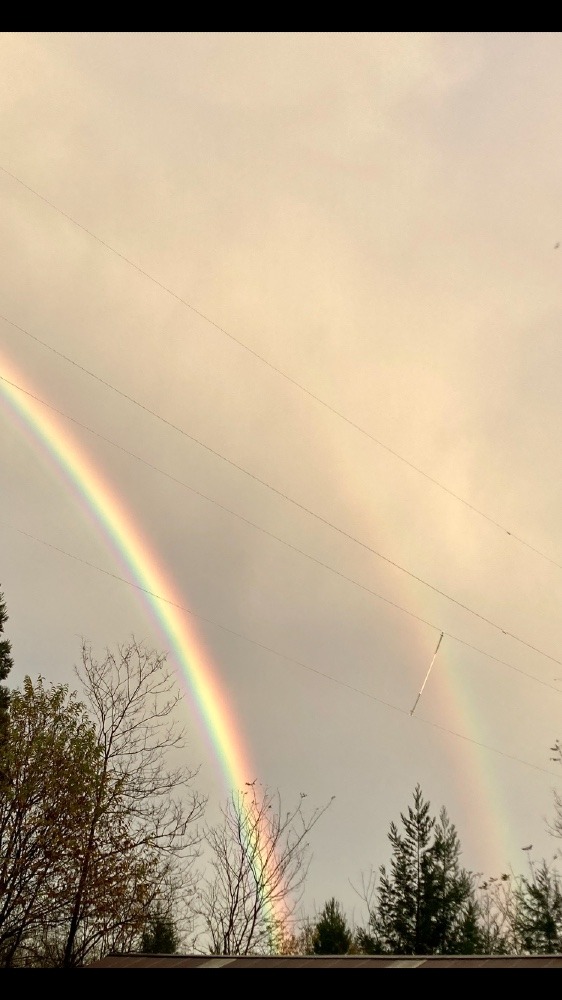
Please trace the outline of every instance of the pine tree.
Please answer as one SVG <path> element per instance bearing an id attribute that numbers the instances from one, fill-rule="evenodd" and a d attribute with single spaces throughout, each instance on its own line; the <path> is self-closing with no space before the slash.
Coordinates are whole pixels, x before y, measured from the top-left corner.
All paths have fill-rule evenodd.
<path id="1" fill-rule="evenodd" d="M 142 935 L 141 947 L 143 952 L 149 954 L 175 954 L 179 944 L 179 939 L 173 918 L 162 911 L 162 907 L 157 907 Z"/>
<path id="2" fill-rule="evenodd" d="M 325 905 L 313 930 L 313 950 L 315 954 L 327 954 L 332 955 L 345 954 L 349 951 L 352 941 L 352 935 L 340 905 L 333 896 Z"/>
<path id="3" fill-rule="evenodd" d="M 390 827 L 389 838 L 392 848 L 390 871 L 381 865 L 377 901 L 370 915 L 370 932 L 363 932 L 365 950 L 378 952 L 400 954 L 473 953 L 481 951 L 482 941 L 479 924 L 479 909 L 475 894 L 474 876 L 460 866 L 460 844 L 455 827 L 450 821 L 445 809 L 440 810 L 439 821 L 429 815 L 430 804 L 423 799 L 421 789 L 417 784 L 407 815 L 401 814 L 403 834 L 393 821 Z"/>
<path id="4" fill-rule="evenodd" d="M 421 954 L 427 934 L 423 904 L 423 890 L 431 842 L 431 836 L 435 820 L 429 816 L 429 802 L 424 802 L 420 786 L 416 785 L 414 793 L 414 805 L 408 807 L 408 815 L 400 814 L 405 834 L 400 834 L 397 825 L 392 821 L 388 837 L 392 847 L 392 856 L 389 873 L 383 865 L 380 869 L 379 899 L 372 922 L 376 950 L 400 954 Z"/>
<path id="5" fill-rule="evenodd" d="M 433 953 L 450 954 L 454 953 L 471 954 L 481 950 L 483 942 L 479 927 L 479 911 L 475 895 L 476 888 L 474 876 L 460 865 L 461 846 L 455 827 L 450 821 L 446 811 L 443 807 L 434 830 L 434 840 L 429 857 L 431 863 L 427 866 L 426 881 L 424 888 L 424 910 L 427 915 L 429 934 L 428 943 Z"/>
<path id="6" fill-rule="evenodd" d="M 560 874 L 550 869 L 545 860 L 533 873 L 532 881 L 522 877 L 516 894 L 518 903 L 517 912 L 517 931 L 522 941 L 525 951 L 532 954 L 548 954 L 560 952 L 562 948 L 562 897 Z"/>

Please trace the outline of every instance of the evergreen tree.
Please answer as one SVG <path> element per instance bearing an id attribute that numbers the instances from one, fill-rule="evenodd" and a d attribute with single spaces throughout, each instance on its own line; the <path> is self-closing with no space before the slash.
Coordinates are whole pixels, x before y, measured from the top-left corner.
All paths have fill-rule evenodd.
<path id="1" fill-rule="evenodd" d="M 170 916 L 165 914 L 161 907 L 158 907 L 150 919 L 147 927 L 143 933 L 141 948 L 144 953 L 153 954 L 175 954 L 179 944 L 179 940 L 174 921 Z"/>
<path id="2" fill-rule="evenodd" d="M 372 933 L 364 928 L 358 928 L 355 933 L 354 943 L 356 952 L 362 954 L 379 954 L 382 950 L 380 944 Z"/>
<path id="3" fill-rule="evenodd" d="M 396 824 L 392 821 L 388 835 L 392 848 L 392 855 L 389 872 L 381 865 L 378 903 L 372 916 L 372 928 L 376 950 L 398 954 L 422 954 L 427 936 L 423 898 L 432 832 L 435 820 L 429 816 L 429 802 L 424 802 L 420 786 L 416 785 L 414 793 L 414 805 L 408 807 L 408 815 L 400 814 L 405 834 L 400 833 Z"/>
<path id="4" fill-rule="evenodd" d="M 430 803 L 424 800 L 418 784 L 407 814 L 401 814 L 403 833 L 393 821 L 388 836 L 393 849 L 389 872 L 381 865 L 377 901 L 370 914 L 370 930 L 362 932 L 363 949 L 369 952 L 403 954 L 475 953 L 483 948 L 479 922 L 479 909 L 475 893 L 474 876 L 460 866 L 460 844 L 457 833 L 443 808 L 438 821 L 429 814 Z"/>
<path id="5" fill-rule="evenodd" d="M 330 955 L 345 954 L 349 951 L 353 938 L 340 905 L 333 896 L 325 905 L 313 931 L 313 950 L 315 954 L 326 954 Z"/>
<path id="6" fill-rule="evenodd" d="M 482 949 L 483 939 L 479 929 L 479 911 L 475 894 L 475 877 L 460 865 L 461 847 L 455 826 L 450 822 L 446 809 L 442 808 L 434 833 L 434 841 L 428 857 L 430 862 L 427 866 L 424 890 L 424 909 L 429 936 L 428 945 L 433 953 L 466 954 L 476 953 Z"/>
<path id="7" fill-rule="evenodd" d="M 560 877 L 558 873 L 549 868 L 545 860 L 533 873 L 532 881 L 522 877 L 516 894 L 518 903 L 517 912 L 517 931 L 526 952 L 533 954 L 548 954 L 560 952 L 562 948 L 562 895 Z"/>

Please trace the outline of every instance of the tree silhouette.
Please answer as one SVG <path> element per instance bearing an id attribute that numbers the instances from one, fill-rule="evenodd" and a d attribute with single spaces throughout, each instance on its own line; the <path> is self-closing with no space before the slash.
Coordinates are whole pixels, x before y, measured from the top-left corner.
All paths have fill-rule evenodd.
<path id="1" fill-rule="evenodd" d="M 443 807 L 437 819 L 430 815 L 430 803 L 424 800 L 419 783 L 413 793 L 413 806 L 409 806 L 407 814 L 401 813 L 402 830 L 392 821 L 388 837 L 392 847 L 391 867 L 380 866 L 378 888 L 374 889 L 372 877 L 369 881 L 369 928 L 358 932 L 357 941 L 365 951 L 380 953 L 407 954 L 474 953 L 480 950 L 482 942 L 479 926 L 479 908 L 475 893 L 475 876 L 460 865 L 461 850 L 458 835 Z"/>
<path id="2" fill-rule="evenodd" d="M 345 954 L 349 951 L 352 941 L 352 935 L 340 905 L 333 896 L 325 905 L 313 929 L 313 950 L 315 954 Z"/>

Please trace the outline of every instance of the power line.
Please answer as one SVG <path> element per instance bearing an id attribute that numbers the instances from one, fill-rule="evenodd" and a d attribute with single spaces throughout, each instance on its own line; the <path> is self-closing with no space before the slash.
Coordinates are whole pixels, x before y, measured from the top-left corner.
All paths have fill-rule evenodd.
<path id="1" fill-rule="evenodd" d="M 341 680 L 304 662 L 280 652 L 272 647 L 219 623 L 215 620 L 199 614 L 186 607 L 120 576 L 68 551 L 2 520 L 0 524 L 64 556 L 82 564 L 145 594 L 188 614 L 229 634 L 253 645 L 277 657 L 319 676 L 328 681 L 379 704 L 404 716 L 493 753 L 558 779 L 560 776 L 550 770 L 455 731 L 449 728 L 419 716 L 413 717 L 409 711 L 382 699 L 356 686 Z"/>
<path id="2" fill-rule="evenodd" d="M 562 570 L 562 563 L 555 560 L 464 498 L 372 434 L 362 426 L 347 416 L 233 334 L 128 257 L 79 222 L 12 172 L 0 164 L 0 170 L 75 226 L 191 311 L 271 370 L 388 453 L 479 516 L 537 555 Z"/>
<path id="3" fill-rule="evenodd" d="M 419 622 L 439 632 L 444 636 L 558 693 L 560 689 L 530 673 L 468 642 L 393 601 L 376 592 L 371 588 L 321 560 L 207 495 L 97 431 L 0 374 L 0 380 L 33 399 L 82 429 L 178 485 L 267 536 L 379 600 Z"/>
<path id="4" fill-rule="evenodd" d="M 0 319 L 63 359 L 104 386 L 215 456 L 281 498 L 388 564 L 498 631 L 536 653 L 561 666 L 562 661 L 528 642 L 435 586 L 345 530 L 246 469 L 136 399 L 115 386 L 39 338 L 26 329 L 1 314 Z"/>

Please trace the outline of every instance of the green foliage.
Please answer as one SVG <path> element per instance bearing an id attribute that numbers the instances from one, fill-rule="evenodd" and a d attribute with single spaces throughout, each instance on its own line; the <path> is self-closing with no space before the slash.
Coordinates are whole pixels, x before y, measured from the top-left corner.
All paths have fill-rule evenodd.
<path id="1" fill-rule="evenodd" d="M 429 913 L 424 903 L 424 896 L 429 874 L 429 856 L 432 832 L 435 820 L 429 816 L 429 803 L 424 802 L 420 787 L 416 785 L 413 807 L 409 805 L 407 814 L 400 814 L 404 831 L 400 833 L 397 824 L 392 821 L 388 837 L 392 847 L 392 854 L 389 873 L 385 866 L 381 866 L 378 904 L 371 920 L 376 949 L 397 954 L 421 954 L 427 947 Z"/>
<path id="2" fill-rule="evenodd" d="M 332 897 L 325 905 L 318 920 L 313 928 L 312 943 L 314 953 L 332 955 L 349 953 L 353 938 L 340 904 Z"/>
<path id="3" fill-rule="evenodd" d="M 4 787 L 0 802 L 0 962 L 11 966 L 18 951 L 48 926 L 55 926 L 60 922 L 68 905 L 68 875 L 84 837 L 84 819 L 91 802 L 92 782 L 99 768 L 100 758 L 95 731 L 83 705 L 62 685 L 46 687 L 41 677 L 35 684 L 26 676 L 22 690 L 12 690 L 9 706 L 9 721 L 4 756 Z"/>
<path id="4" fill-rule="evenodd" d="M 179 939 L 173 919 L 163 911 L 162 906 L 158 906 L 149 919 L 148 925 L 142 934 L 141 945 L 142 952 L 148 954 L 173 954 L 178 951 Z"/>
<path id="5" fill-rule="evenodd" d="M 356 952 L 362 954 L 379 954 L 381 949 L 373 934 L 369 933 L 369 930 L 360 927 L 356 930 L 354 939 L 355 949 Z"/>
<path id="6" fill-rule="evenodd" d="M 193 890 L 192 866 L 200 836 L 192 826 L 201 816 L 204 802 L 188 788 L 194 773 L 182 768 L 168 770 L 167 754 L 184 746 L 171 716 L 176 702 L 164 659 L 133 644 L 98 663 L 85 651 L 81 681 L 88 703 L 83 703 L 63 685 L 46 687 L 41 677 L 34 683 L 26 676 L 22 689 L 11 691 L 3 759 L 4 785 L 0 794 L 0 965 L 79 966 L 105 952 L 131 950 L 144 930 L 158 936 L 158 947 L 167 950 L 176 946 L 176 926 L 162 916 L 169 914 L 172 900 L 181 908 Z"/>
<path id="7" fill-rule="evenodd" d="M 401 814 L 402 830 L 392 821 L 388 837 L 393 849 L 389 871 L 384 865 L 380 867 L 376 902 L 370 911 L 370 928 L 358 932 L 359 947 L 372 953 L 417 954 L 477 953 L 481 948 L 482 942 L 479 926 L 479 909 L 475 894 L 475 877 L 460 866 L 460 844 L 456 830 L 443 808 L 437 820 L 429 814 L 430 803 L 425 801 L 418 784 L 414 790 L 413 801 L 406 814 Z"/>
<path id="8" fill-rule="evenodd" d="M 562 896 L 560 875 L 544 862 L 534 870 L 532 880 L 521 877 L 516 894 L 517 903 L 516 930 L 521 939 L 524 951 L 533 954 L 550 954 L 562 951 Z"/>
<path id="9" fill-rule="evenodd" d="M 479 927 L 479 910 L 475 895 L 475 880 L 473 874 L 462 868 L 460 864 L 461 847 L 455 827 L 451 823 L 444 807 L 434 830 L 434 841 L 428 856 L 428 864 L 426 868 L 426 884 L 424 888 L 424 903 L 427 913 L 429 946 L 433 952 L 448 954 L 471 954 L 479 952 L 482 946 L 482 937 Z"/>

